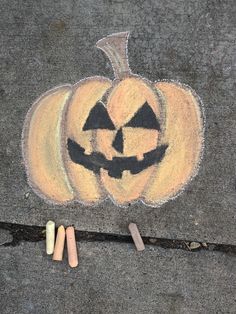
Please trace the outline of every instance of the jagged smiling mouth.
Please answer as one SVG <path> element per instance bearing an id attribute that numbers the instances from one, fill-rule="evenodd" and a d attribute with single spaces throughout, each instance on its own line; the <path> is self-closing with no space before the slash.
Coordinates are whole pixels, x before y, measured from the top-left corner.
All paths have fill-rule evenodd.
<path id="1" fill-rule="evenodd" d="M 162 144 L 164 145 L 157 146 L 157 148 L 146 153 L 144 153 L 144 158 L 141 160 L 137 160 L 136 156 L 126 157 L 115 157 L 111 160 L 106 159 L 105 155 L 100 152 L 93 152 L 89 155 L 84 154 L 85 149 L 68 137 L 67 143 L 69 155 L 73 162 L 79 164 L 92 171 L 96 174 L 100 174 L 100 168 L 107 170 L 110 177 L 118 179 L 122 178 L 122 174 L 124 170 L 129 170 L 133 174 L 137 174 L 149 167 L 160 162 L 163 158 L 168 147 L 168 145 Z"/>

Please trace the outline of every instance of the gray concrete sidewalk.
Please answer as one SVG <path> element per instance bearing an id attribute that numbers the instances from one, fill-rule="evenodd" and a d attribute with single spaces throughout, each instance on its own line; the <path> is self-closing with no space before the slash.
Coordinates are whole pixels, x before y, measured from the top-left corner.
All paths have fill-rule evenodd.
<path id="1" fill-rule="evenodd" d="M 13 222 L 31 225 L 44 225 L 49 218 L 69 224 L 74 223 L 77 229 L 118 233 L 127 233 L 127 223 L 134 221 L 139 225 L 143 235 L 236 244 L 235 227 L 235 211 L 236 205 L 234 172 L 236 140 L 235 81 L 235 1 L 200 1 L 186 0 L 133 1 L 75 1 L 71 0 L 58 2 L 48 1 L 10 1 L 2 0 L 0 17 L 1 39 L 0 53 L 1 61 L 0 69 L 1 77 L 0 169 L 0 197 L 1 201 L 0 221 Z M 198 93 L 205 105 L 206 120 L 205 145 L 205 153 L 198 176 L 194 179 L 181 196 L 157 209 L 138 204 L 125 209 L 117 207 L 108 201 L 96 207 L 70 206 L 66 208 L 47 205 L 35 195 L 27 184 L 21 152 L 21 135 L 24 118 L 33 101 L 46 90 L 63 83 L 74 83 L 83 78 L 95 75 L 101 75 L 113 78 L 111 66 L 103 53 L 94 46 L 97 40 L 111 33 L 130 30 L 129 51 L 130 65 L 134 73 L 140 74 L 152 81 L 163 79 L 173 79 L 189 85 Z"/>
<path id="2" fill-rule="evenodd" d="M 236 289 L 236 256 L 231 256 L 223 253 L 202 251 L 198 252 L 188 252 L 180 250 L 163 249 L 152 246 L 147 246 L 145 251 L 137 253 L 132 244 L 105 243 L 78 243 L 79 251 L 79 267 L 75 269 L 69 269 L 65 256 L 63 263 L 52 262 L 51 258 L 45 255 L 45 241 L 37 243 L 23 242 L 18 247 L 0 247 L 0 267 L 1 271 L 0 278 L 1 314 L 25 314 L 29 313 L 40 314 L 70 314 L 74 313 L 87 314 L 153 314 L 175 313 L 180 314 L 205 314 L 236 313 L 235 293 Z"/>
<path id="3" fill-rule="evenodd" d="M 236 245 L 236 200 L 235 171 L 236 139 L 236 91 L 235 87 L 236 75 L 235 23 L 236 9 L 235 0 L 152 0 L 148 1 L 134 0 L 66 0 L 62 1 L 36 0 L 0 0 L 0 109 L 0 222 L 16 223 L 25 225 L 42 226 L 51 218 L 58 224 L 74 224 L 77 230 L 127 234 L 127 225 L 132 221 L 137 223 L 143 236 Z M 136 73 L 152 81 L 171 79 L 191 86 L 204 102 L 206 119 L 204 156 L 198 175 L 188 186 L 182 195 L 159 208 L 149 208 L 139 203 L 121 209 L 108 200 L 96 207 L 74 206 L 61 207 L 49 205 L 35 195 L 27 183 L 21 151 L 21 134 L 25 116 L 31 105 L 40 95 L 55 86 L 66 83 L 75 83 L 84 78 L 97 75 L 113 78 L 111 65 L 102 52 L 95 48 L 95 43 L 107 34 L 130 30 L 129 51 L 130 68 Z M 0 230 L 0 314 L 55 314 L 97 314 L 150 314 L 154 313 L 207 314 L 236 313 L 236 258 L 234 254 L 207 251 L 191 252 L 149 246 L 139 255 L 131 244 L 96 242 L 79 242 L 80 258 L 79 268 L 73 270 L 68 267 L 66 259 L 61 263 L 54 263 L 45 255 L 44 242 L 22 242 L 17 246 L 3 246 L 13 238 L 5 231 Z"/>

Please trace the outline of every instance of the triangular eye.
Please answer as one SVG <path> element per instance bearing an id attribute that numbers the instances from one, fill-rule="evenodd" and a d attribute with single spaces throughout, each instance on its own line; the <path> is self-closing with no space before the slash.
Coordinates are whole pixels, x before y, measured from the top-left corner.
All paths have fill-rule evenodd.
<path id="1" fill-rule="evenodd" d="M 98 101 L 96 104 L 91 110 L 87 119 L 83 127 L 84 132 L 85 131 L 87 130 L 100 129 L 104 129 L 115 130 L 115 127 L 111 119 L 110 118 L 106 109 L 102 102 Z"/>
<path id="2" fill-rule="evenodd" d="M 148 104 L 146 101 L 141 108 L 137 111 L 133 117 L 125 126 L 130 127 L 138 127 L 148 129 L 155 129 L 159 131 L 160 131 L 160 125 L 157 119 L 155 114 L 152 109 Z"/>

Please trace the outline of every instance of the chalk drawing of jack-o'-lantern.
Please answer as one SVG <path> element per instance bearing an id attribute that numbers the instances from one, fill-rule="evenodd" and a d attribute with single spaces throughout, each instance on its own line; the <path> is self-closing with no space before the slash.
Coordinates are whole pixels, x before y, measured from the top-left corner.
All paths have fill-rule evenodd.
<path id="1" fill-rule="evenodd" d="M 113 82 L 106 78 L 98 76 L 87 78 L 74 85 L 63 85 L 49 91 L 38 99 L 29 111 L 26 118 L 23 131 L 23 153 L 29 182 L 36 193 L 45 199 L 52 202 L 62 204 L 72 201 L 76 201 L 90 205 L 109 197 L 118 205 L 123 205 L 139 200 L 148 205 L 157 206 L 165 202 L 179 194 L 197 171 L 203 147 L 203 121 L 200 101 L 194 92 L 188 87 L 172 81 L 165 81 L 153 83 L 131 72 L 128 64 L 127 51 L 128 32 L 109 35 L 97 42 L 97 47 L 103 50 L 110 60 L 114 69 L 115 78 Z"/>

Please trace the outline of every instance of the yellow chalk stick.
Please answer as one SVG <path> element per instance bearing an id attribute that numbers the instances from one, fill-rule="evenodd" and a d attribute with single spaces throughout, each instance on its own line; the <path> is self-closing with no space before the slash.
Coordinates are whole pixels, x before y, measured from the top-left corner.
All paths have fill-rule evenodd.
<path id="1" fill-rule="evenodd" d="M 61 225 L 58 229 L 57 234 L 55 246 L 53 256 L 53 260 L 58 261 L 62 261 L 64 248 L 65 238 L 65 229 L 63 225 Z"/>
<path id="2" fill-rule="evenodd" d="M 49 255 L 53 254 L 54 249 L 55 237 L 55 223 L 52 221 L 48 221 L 46 225 L 46 253 Z"/>
<path id="3" fill-rule="evenodd" d="M 143 251 L 145 248 L 144 244 L 138 229 L 137 225 L 134 223 L 130 223 L 128 227 L 132 237 L 137 250 L 138 251 Z"/>
<path id="4" fill-rule="evenodd" d="M 68 260 L 70 267 L 76 267 L 78 264 L 77 245 L 76 247 L 75 232 L 74 227 L 71 226 L 66 229 L 67 248 L 68 252 Z"/>

